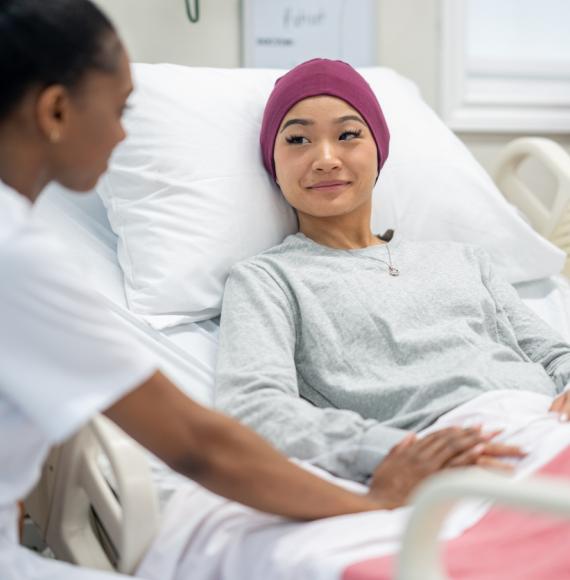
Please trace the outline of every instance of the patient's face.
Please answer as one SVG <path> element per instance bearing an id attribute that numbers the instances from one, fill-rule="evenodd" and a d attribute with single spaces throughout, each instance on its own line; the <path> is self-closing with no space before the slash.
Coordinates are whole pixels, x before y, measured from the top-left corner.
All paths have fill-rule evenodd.
<path id="1" fill-rule="evenodd" d="M 370 202 L 377 175 L 377 151 L 375 141 L 363 117 L 343 100 L 328 96 L 317 96 L 300 101 L 286 115 L 279 129 L 274 150 L 274 158 L 278 185 L 287 200 L 299 213 L 317 217 L 328 217 L 345 215 Z"/>

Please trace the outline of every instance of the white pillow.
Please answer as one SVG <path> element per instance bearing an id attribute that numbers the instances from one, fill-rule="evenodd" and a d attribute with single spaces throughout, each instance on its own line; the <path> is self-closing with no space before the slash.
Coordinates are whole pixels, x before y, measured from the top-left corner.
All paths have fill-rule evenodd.
<path id="1" fill-rule="evenodd" d="M 111 226 L 118 236 L 118 256 L 124 275 L 128 307 L 157 329 L 188 322 L 207 319 L 219 314 L 225 280 L 231 265 L 277 243 L 296 229 L 296 218 L 262 167 L 258 137 L 264 104 L 276 78 L 283 72 L 266 70 L 187 68 L 180 65 L 133 65 L 136 90 L 125 122 L 129 136 L 112 157 L 111 169 L 96 188 L 106 206 Z M 509 281 L 516 282 L 549 276 L 561 270 L 565 254 L 535 233 L 506 201 L 468 151 L 427 106 L 412 83 L 387 68 L 361 69 L 380 100 L 391 132 L 390 154 L 377 183 L 372 223 L 377 232 L 391 227 L 410 240 L 449 239 L 484 245 Z"/>

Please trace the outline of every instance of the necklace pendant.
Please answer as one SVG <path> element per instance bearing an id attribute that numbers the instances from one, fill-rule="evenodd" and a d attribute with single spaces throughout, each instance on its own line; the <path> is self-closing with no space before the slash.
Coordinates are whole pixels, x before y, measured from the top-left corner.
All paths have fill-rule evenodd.
<path id="1" fill-rule="evenodd" d="M 388 270 L 390 275 L 395 277 L 399 276 L 400 272 L 399 269 L 391 265 L 389 265 L 389 269 Z"/>

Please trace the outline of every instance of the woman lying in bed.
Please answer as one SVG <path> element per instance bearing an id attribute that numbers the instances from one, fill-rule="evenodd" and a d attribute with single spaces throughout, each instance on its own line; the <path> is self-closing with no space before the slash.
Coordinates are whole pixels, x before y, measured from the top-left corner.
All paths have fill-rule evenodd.
<path id="1" fill-rule="evenodd" d="M 278 83 L 267 107 L 262 133 L 265 165 L 299 216 L 300 233 L 286 239 L 282 245 L 236 267 L 228 282 L 222 318 L 217 403 L 251 425 L 285 451 L 349 478 L 365 480 L 377 462 L 388 466 L 397 452 L 384 462 L 382 457 L 406 434 L 418 431 L 417 447 L 451 428 L 483 425 L 487 434 L 499 433 L 495 439 L 439 464 L 443 467 L 468 463 L 491 464 L 528 453 L 516 463 L 515 478 L 536 472 L 570 442 L 570 426 L 548 411 L 556 395 L 555 410 L 566 410 L 565 399 L 558 396 L 568 377 L 568 348 L 520 304 L 513 289 L 493 276 L 487 257 L 477 249 L 456 244 L 418 244 L 397 238 L 387 244 L 373 235 L 369 228 L 371 191 L 388 153 L 388 133 L 378 103 L 363 80 L 345 64 L 317 61 L 300 66 Z M 294 523 L 229 502 L 189 483 L 175 480 L 161 520 L 161 529 L 137 573 L 148 580 L 229 580 L 304 579 L 353 580 L 384 578 L 382 563 L 366 560 L 393 553 L 408 518 L 407 508 L 334 518 L 308 523 Z M 464 506 L 447 523 L 443 536 L 458 538 L 484 515 L 479 504 Z M 367 486 L 313 469 L 318 475 L 355 491 L 366 492 Z M 445 450 L 444 440 L 433 446 L 415 455 L 416 466 L 428 466 L 435 450 Z M 391 478 L 383 483 L 397 489 L 405 485 L 406 469 L 391 469 Z M 489 578 L 489 570 L 476 570 L 468 562 L 463 576 Z M 508 533 L 493 520 L 498 537 L 513 538 Z M 363 564 L 371 571 L 361 576 L 356 568 Z M 517 560 L 532 569 L 518 551 Z M 534 577 L 553 577 L 541 570 Z"/>
<path id="2" fill-rule="evenodd" d="M 570 347 L 523 304 L 513 288 L 495 273 L 488 255 L 477 247 L 448 242 L 414 242 L 398 237 L 385 241 L 370 230 L 372 191 L 389 153 L 389 133 L 381 108 L 365 80 L 346 63 L 314 59 L 295 68 L 277 82 L 265 111 L 260 140 L 264 165 L 298 215 L 299 233 L 286 238 L 282 244 L 236 266 L 228 279 L 223 306 L 216 395 L 216 405 L 248 424 L 289 455 L 309 460 L 340 477 L 365 481 L 387 453 L 409 433 L 421 431 L 452 410 L 494 391 L 513 403 L 526 392 L 542 395 L 541 412 L 556 411 L 565 419 L 570 407 L 565 387 L 570 380 Z M 501 465 L 501 445 L 481 450 L 479 465 Z"/>

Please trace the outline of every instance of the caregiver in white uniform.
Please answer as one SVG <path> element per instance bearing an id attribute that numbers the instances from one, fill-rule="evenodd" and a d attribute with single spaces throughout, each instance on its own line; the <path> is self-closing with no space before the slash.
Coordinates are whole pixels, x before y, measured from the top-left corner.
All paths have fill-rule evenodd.
<path id="1" fill-rule="evenodd" d="M 67 438 L 98 412 L 103 412 L 128 433 L 172 467 L 217 493 L 259 509 L 293 518 L 310 519 L 402 505 L 415 485 L 429 474 L 444 467 L 472 463 L 487 439 L 476 429 L 449 429 L 417 442 L 411 437 L 395 448 L 374 475 L 369 494 L 360 497 L 328 483 L 295 466 L 249 430 L 228 418 L 192 402 L 161 374 L 147 354 L 121 329 L 98 299 L 84 286 L 80 269 L 74 269 L 61 241 L 34 220 L 30 207 L 42 190 L 52 179 L 75 191 L 90 191 L 104 171 L 113 148 L 125 137 L 120 118 L 132 86 L 127 55 L 109 20 L 88 0 L 0 0 L 0 277 L 0 578 L 4 580 L 109 579 L 118 575 L 89 571 L 41 558 L 17 544 L 17 502 L 32 489 L 49 448 Z"/>

